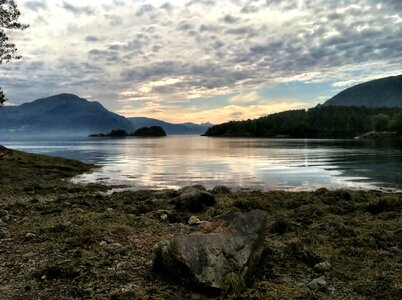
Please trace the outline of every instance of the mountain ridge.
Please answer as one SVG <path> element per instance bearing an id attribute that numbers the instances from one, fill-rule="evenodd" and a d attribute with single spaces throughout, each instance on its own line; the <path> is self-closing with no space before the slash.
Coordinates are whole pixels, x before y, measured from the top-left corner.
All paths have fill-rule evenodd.
<path id="1" fill-rule="evenodd" d="M 158 126 L 162 127 L 168 135 L 199 135 L 205 133 L 211 125 L 196 124 L 191 122 L 181 123 L 171 123 L 161 120 L 152 118 L 144 117 L 129 117 L 128 120 L 133 124 L 136 129 L 143 127 Z"/>
<path id="2" fill-rule="evenodd" d="M 141 117 L 127 118 L 106 109 L 102 104 L 97 101 L 89 101 L 74 94 L 68 93 L 59 94 L 42 98 L 16 106 L 8 106 L 0 107 L 0 133 L 4 135 L 17 135 L 21 136 L 30 135 L 40 136 L 49 135 L 75 136 L 79 135 L 86 136 L 90 134 L 120 129 L 131 132 L 142 127 L 160 126 L 170 135 L 189 134 L 187 135 L 204 134 L 209 127 L 209 124 L 202 125 L 190 123 L 175 124 L 156 119 L 145 117 Z"/>
<path id="3" fill-rule="evenodd" d="M 402 107 L 402 75 L 395 76 L 392 76 L 381 78 L 358 84 L 346 89 L 324 102 L 323 106 L 363 106 L 372 108 L 377 107 Z"/>
<path id="4" fill-rule="evenodd" d="M 3 134 L 22 135 L 86 135 L 94 131 L 108 131 L 115 128 L 119 128 L 130 131 L 133 130 L 132 124 L 124 117 L 109 111 L 98 102 L 94 101 L 92 102 L 73 94 L 64 93 L 39 99 L 16 106 L 9 106 L 0 108 L 0 129 Z"/>

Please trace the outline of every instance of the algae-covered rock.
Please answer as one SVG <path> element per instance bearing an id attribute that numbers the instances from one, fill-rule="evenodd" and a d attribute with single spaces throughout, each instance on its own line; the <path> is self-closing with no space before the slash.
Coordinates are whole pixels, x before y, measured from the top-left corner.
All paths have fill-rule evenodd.
<path id="1" fill-rule="evenodd" d="M 311 281 L 307 286 L 308 287 L 313 290 L 321 290 L 326 288 L 327 287 L 327 283 L 324 276 L 321 276 Z"/>
<path id="2" fill-rule="evenodd" d="M 217 194 L 230 194 L 231 192 L 230 188 L 229 188 L 225 186 L 219 185 L 220 186 L 215 186 L 211 191 L 212 193 Z"/>
<path id="3" fill-rule="evenodd" d="M 201 186 L 190 186 L 184 188 L 179 191 L 179 195 L 176 199 L 176 209 L 181 210 L 187 210 L 191 212 L 199 212 L 203 210 L 207 207 L 214 205 L 216 202 L 215 198 L 212 194 L 208 192 Z"/>
<path id="4" fill-rule="evenodd" d="M 167 274 L 170 278 L 174 278 L 190 287 L 217 290 L 224 289 L 228 284 L 227 279 L 230 274 L 237 274 L 242 282 L 247 282 L 254 270 L 260 259 L 267 228 L 267 214 L 259 211 L 253 211 L 246 213 L 230 213 L 217 217 L 213 221 L 200 225 L 197 232 L 187 235 L 175 235 L 171 241 L 164 241 L 156 246 L 154 254 L 154 270 Z"/>

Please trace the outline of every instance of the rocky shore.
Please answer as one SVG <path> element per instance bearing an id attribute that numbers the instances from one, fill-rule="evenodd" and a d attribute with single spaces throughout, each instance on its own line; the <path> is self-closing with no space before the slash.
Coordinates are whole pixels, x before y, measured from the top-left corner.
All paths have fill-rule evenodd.
<path id="1" fill-rule="evenodd" d="M 71 183 L 66 179 L 97 167 L 70 160 L 29 154 L 0 147 L 0 299 L 228 299 L 402 299 L 402 194 L 373 191 L 328 190 L 320 189 L 314 192 L 233 192 L 223 186 L 207 191 L 199 186 L 178 190 L 151 190 L 108 193 L 109 187 L 101 185 L 81 185 Z M 233 242 L 240 264 L 252 253 L 258 253 L 258 261 L 247 260 L 243 265 L 252 265 L 253 273 L 235 268 L 220 277 L 213 273 L 192 272 L 188 282 L 179 276 L 172 276 L 160 269 L 170 266 L 162 249 L 189 249 L 185 237 L 191 236 L 191 241 L 208 249 L 212 246 L 203 242 L 214 240 L 205 235 L 213 233 L 225 242 L 216 252 L 219 256 L 235 235 L 237 243 Z M 244 216 L 251 216 L 255 222 L 244 222 Z M 204 287 L 215 281 L 213 291 Z M 198 288 L 194 286 L 191 276 L 198 280 Z M 243 247 L 254 244 L 252 252 Z M 248 228 L 232 224 L 251 224 Z M 206 274 L 207 281 L 201 278 Z M 185 254 L 194 253 L 186 250 Z"/>

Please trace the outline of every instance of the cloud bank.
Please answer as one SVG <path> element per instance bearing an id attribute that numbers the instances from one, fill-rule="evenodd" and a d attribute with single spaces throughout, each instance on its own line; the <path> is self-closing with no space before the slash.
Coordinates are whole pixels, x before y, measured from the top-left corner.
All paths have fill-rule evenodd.
<path id="1" fill-rule="evenodd" d="M 402 2 L 398 0 L 292 0 L 288 1 L 270 0 L 255 0 L 139 1 L 109 0 L 93 1 L 85 0 L 79 1 L 65 0 L 59 1 L 18 1 L 24 21 L 31 25 L 30 29 L 12 36 L 24 60 L 1 66 L 0 77 L 3 87 L 16 104 L 60 92 L 73 92 L 90 99 L 99 100 L 108 108 L 129 116 L 140 115 L 163 117 L 168 120 L 219 121 L 255 117 L 283 109 L 311 106 L 340 88 L 366 79 L 397 74 L 402 64 Z M 293 82 L 313 85 L 326 84 L 319 93 L 303 90 L 304 96 L 286 98 L 286 84 Z M 268 94 L 261 95 L 261 88 L 284 84 L 284 97 L 278 99 Z"/>

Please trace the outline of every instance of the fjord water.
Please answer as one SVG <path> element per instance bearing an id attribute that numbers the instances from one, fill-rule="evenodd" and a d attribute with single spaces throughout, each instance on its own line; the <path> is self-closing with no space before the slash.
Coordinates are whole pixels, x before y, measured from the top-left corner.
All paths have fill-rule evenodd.
<path id="1" fill-rule="evenodd" d="M 379 189 L 402 190 L 402 143 L 398 141 L 317 140 L 267 139 L 227 138 L 212 138 L 196 136 L 169 136 L 164 138 L 49 138 L 45 139 L 27 138 L 0 138 L 0 144 L 10 148 L 36 153 L 65 157 L 99 165 L 103 167 L 90 174 L 85 174 L 72 179 L 76 182 L 100 182 L 113 185 L 125 185 L 133 189 L 154 188 L 152 189 L 177 188 L 194 184 L 202 184 L 209 188 L 218 185 L 225 185 L 235 189 L 279 190 L 313 190 L 321 187 L 332 188 Z"/>

